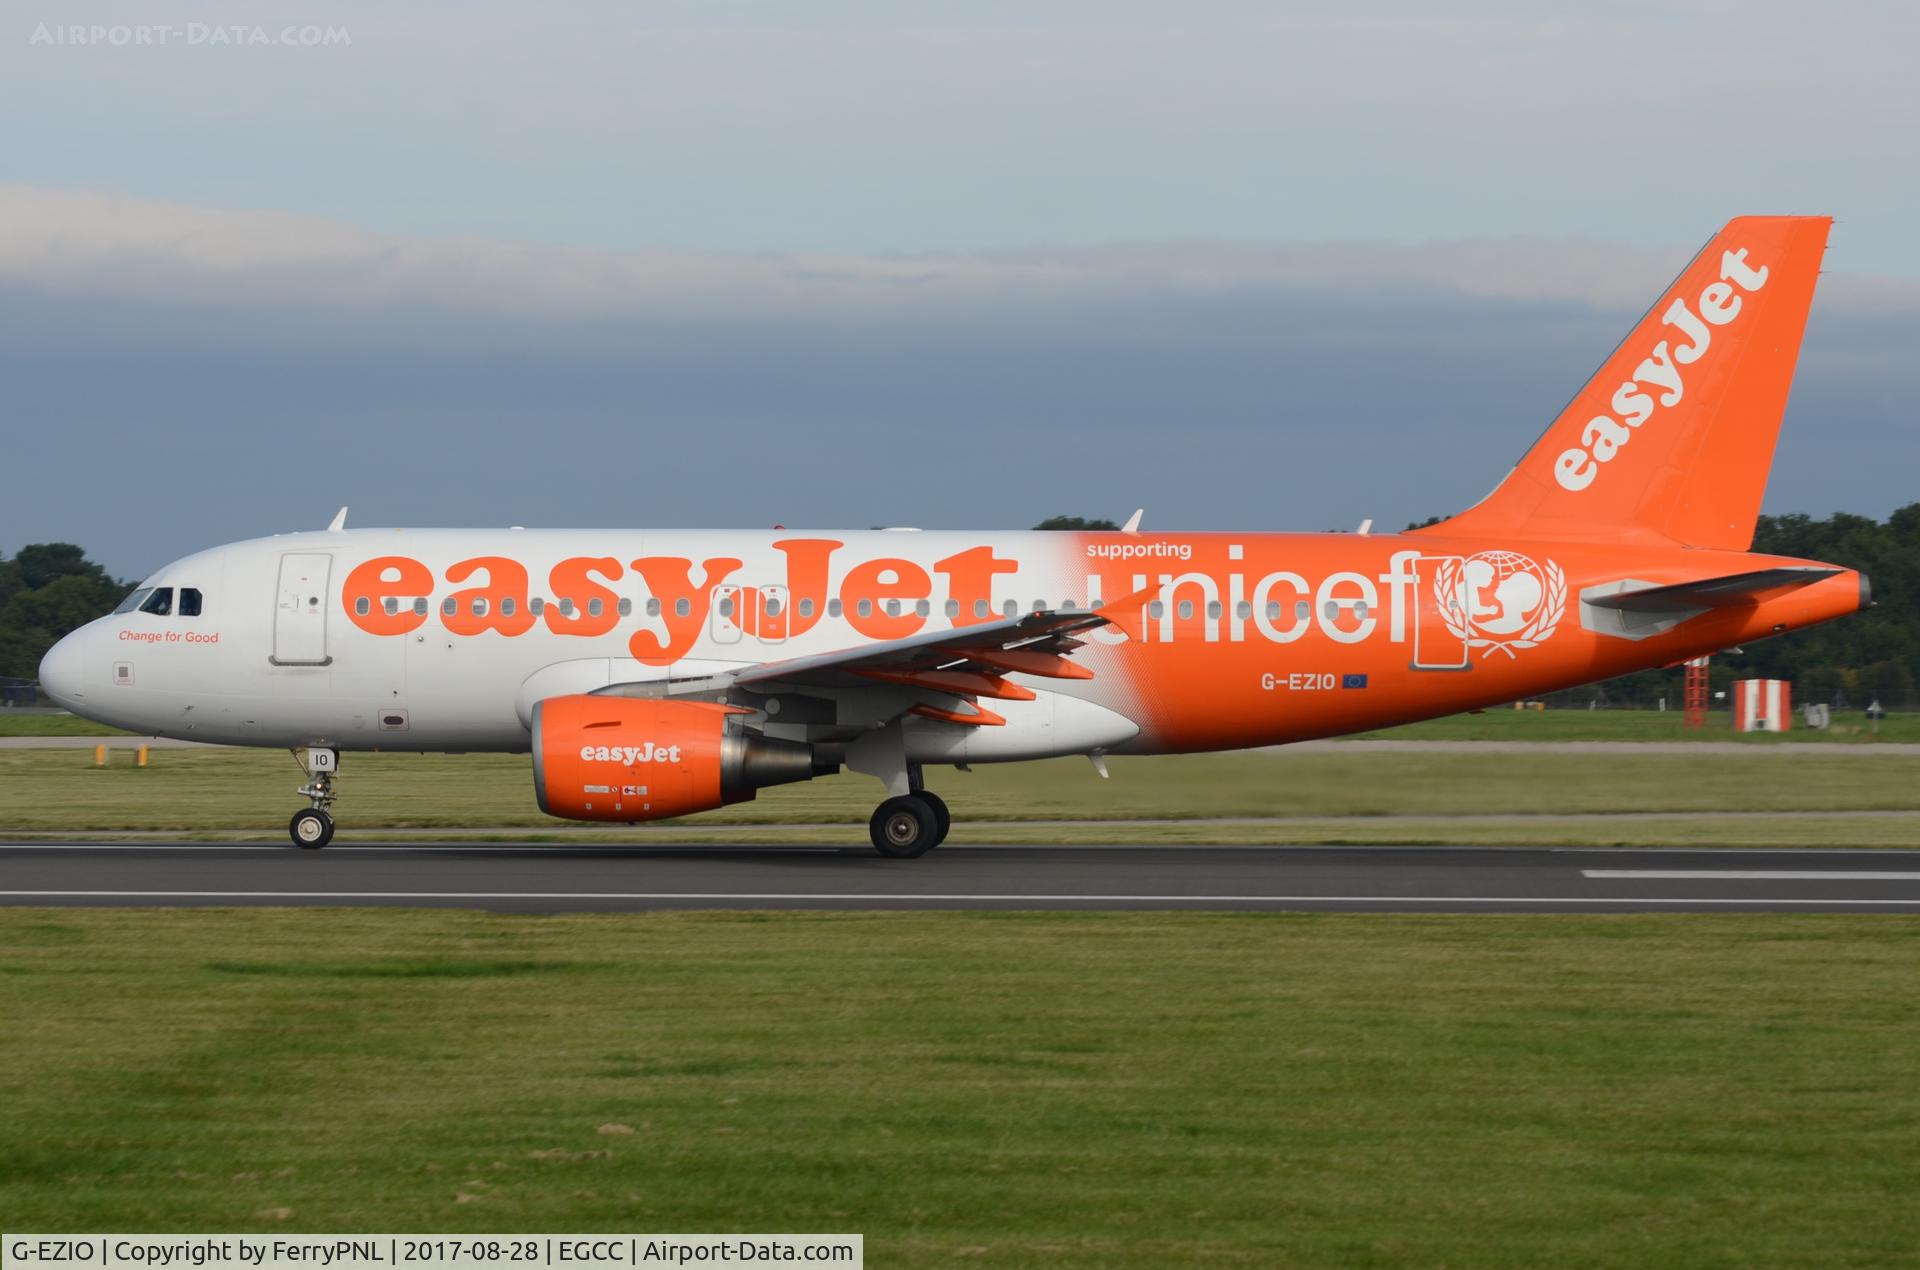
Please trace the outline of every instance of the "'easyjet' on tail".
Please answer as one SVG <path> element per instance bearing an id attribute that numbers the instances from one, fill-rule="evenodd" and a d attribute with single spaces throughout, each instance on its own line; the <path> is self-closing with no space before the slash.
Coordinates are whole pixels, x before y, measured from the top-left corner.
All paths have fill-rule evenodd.
<path id="1" fill-rule="evenodd" d="M 1733 220 L 1698 254 L 1498 488 L 1471 509 L 1429 530 L 1446 536 L 1504 536 L 1677 543 L 1704 548 L 1747 550 L 1750 544 L 1830 227 L 1829 217 L 1744 217 Z"/>

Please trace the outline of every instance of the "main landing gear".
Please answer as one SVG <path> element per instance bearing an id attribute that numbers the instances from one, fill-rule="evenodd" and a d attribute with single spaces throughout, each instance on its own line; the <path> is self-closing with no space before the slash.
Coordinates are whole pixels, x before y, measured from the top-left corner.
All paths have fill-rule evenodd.
<path id="1" fill-rule="evenodd" d="M 328 748 L 309 748 L 304 753 L 294 752 L 310 781 L 297 792 L 310 799 L 310 807 L 296 813 L 289 822 L 289 834 L 294 845 L 304 849 L 317 849 L 325 847 L 334 835 L 335 821 L 326 808 L 335 799 L 334 784 L 339 762 L 338 752 Z"/>
<path id="2" fill-rule="evenodd" d="M 875 811 L 870 821 L 870 835 L 874 846 L 882 855 L 891 858 L 917 858 L 942 843 L 951 828 L 951 814 L 943 800 L 929 791 L 922 789 L 908 794 L 887 799 Z"/>

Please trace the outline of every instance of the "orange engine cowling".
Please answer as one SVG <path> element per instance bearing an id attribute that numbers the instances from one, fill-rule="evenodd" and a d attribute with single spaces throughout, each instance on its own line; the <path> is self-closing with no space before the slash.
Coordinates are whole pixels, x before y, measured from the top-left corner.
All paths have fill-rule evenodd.
<path id="1" fill-rule="evenodd" d="M 533 708 L 532 739 L 536 793 L 542 812 L 571 819 L 629 822 L 670 818 L 754 798 L 758 788 L 811 778 L 817 771 L 812 746 L 749 733 L 736 722 L 746 710 L 709 703 L 575 694 L 543 700 Z"/>

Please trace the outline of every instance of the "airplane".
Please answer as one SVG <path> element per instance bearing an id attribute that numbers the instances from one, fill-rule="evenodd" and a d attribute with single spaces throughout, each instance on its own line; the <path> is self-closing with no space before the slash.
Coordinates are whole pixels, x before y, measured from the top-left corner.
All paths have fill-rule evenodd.
<path id="1" fill-rule="evenodd" d="M 61 639 L 40 665 L 42 689 L 79 716 L 144 734 L 292 750 L 308 777 L 288 834 L 303 849 L 328 844 L 343 753 L 375 751 L 530 753 L 536 803 L 552 817 L 626 824 L 671 818 L 753 799 L 759 790 L 850 769 L 883 785 L 869 837 L 882 856 L 916 858 L 945 840 L 952 820 L 925 769 L 1076 755 L 1163 754 L 1277 745 L 1473 710 L 1710 654 L 1867 608 L 1868 578 L 1836 565 L 1749 552 L 1831 221 L 1827 216 L 1737 217 L 1708 242 L 1490 495 L 1460 515 L 1401 533 L 1151 533 L 1135 518 L 1111 533 L 346 529 L 344 508 L 328 528 L 219 546 L 164 566 L 107 615 Z"/>

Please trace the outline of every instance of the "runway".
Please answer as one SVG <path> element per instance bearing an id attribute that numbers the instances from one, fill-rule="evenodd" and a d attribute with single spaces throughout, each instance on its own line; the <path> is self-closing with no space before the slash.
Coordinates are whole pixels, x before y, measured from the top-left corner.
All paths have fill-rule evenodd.
<path id="1" fill-rule="evenodd" d="M 1368 848 L 1092 846 L 1088 847 L 948 846 L 914 862 L 882 859 L 868 850 L 812 847 L 723 848 L 667 845 L 592 847 L 403 842 L 338 845 L 316 852 L 251 844 L 0 843 L 0 905 L 453 907 L 515 912 L 636 911 L 671 909 L 941 909 L 1460 912 L 1920 912 L 1920 851 Z"/>

